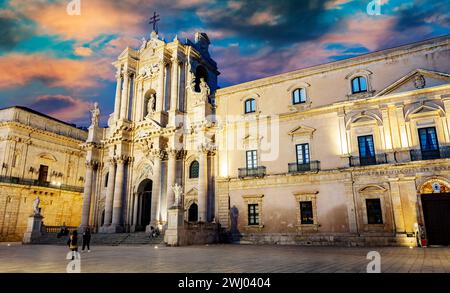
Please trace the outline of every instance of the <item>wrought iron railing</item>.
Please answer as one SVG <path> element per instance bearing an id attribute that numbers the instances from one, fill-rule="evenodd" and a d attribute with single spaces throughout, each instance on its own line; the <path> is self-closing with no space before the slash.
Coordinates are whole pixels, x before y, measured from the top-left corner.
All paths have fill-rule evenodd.
<path id="1" fill-rule="evenodd" d="M 82 193 L 84 189 L 83 187 L 60 184 L 62 185 L 52 184 L 51 182 L 35 180 L 31 179 L 25 179 L 17 177 L 0 176 L 0 182 L 14 184 L 31 186 L 35 186 L 51 188 L 64 190 L 67 191 L 77 192 Z"/>
<path id="2" fill-rule="evenodd" d="M 430 160 L 439 159 L 450 158 L 450 146 L 445 146 L 435 150 L 428 150 L 416 149 L 410 150 L 411 161 Z"/>
<path id="3" fill-rule="evenodd" d="M 386 164 L 387 162 L 387 155 L 384 153 L 380 154 L 376 154 L 375 156 L 366 157 L 350 156 L 349 161 L 350 167 L 366 166 L 373 165 Z"/>
<path id="4" fill-rule="evenodd" d="M 239 168 L 238 170 L 238 174 L 239 178 L 250 177 L 264 177 L 266 174 L 266 167 L 262 166 L 258 166 L 260 167 L 252 168 Z"/>
<path id="5" fill-rule="evenodd" d="M 297 163 L 289 163 L 288 166 L 289 173 L 295 173 L 310 172 L 310 171 L 314 172 L 318 172 L 320 169 L 320 161 L 309 161 L 311 162 L 301 164 Z"/>

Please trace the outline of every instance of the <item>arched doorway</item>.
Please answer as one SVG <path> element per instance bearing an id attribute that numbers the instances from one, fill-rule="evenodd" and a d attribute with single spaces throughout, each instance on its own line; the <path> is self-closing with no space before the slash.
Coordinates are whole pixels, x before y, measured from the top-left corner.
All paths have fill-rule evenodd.
<path id="1" fill-rule="evenodd" d="M 196 203 L 192 203 L 189 208 L 188 211 L 188 221 L 191 222 L 197 222 L 198 220 L 198 205 Z"/>
<path id="2" fill-rule="evenodd" d="M 433 179 L 424 183 L 420 189 L 423 217 L 428 245 L 450 245 L 450 187 L 447 182 L 439 179 Z"/>
<path id="3" fill-rule="evenodd" d="M 146 179 L 141 182 L 138 188 L 137 195 L 137 222 L 136 231 L 145 231 L 146 226 L 150 224 L 151 218 L 151 213 L 152 191 L 153 183 L 151 179 Z"/>

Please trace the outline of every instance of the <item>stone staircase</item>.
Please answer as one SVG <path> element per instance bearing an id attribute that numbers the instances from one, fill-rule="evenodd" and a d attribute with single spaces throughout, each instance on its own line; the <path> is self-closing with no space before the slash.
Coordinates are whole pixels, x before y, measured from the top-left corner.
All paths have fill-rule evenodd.
<path id="1" fill-rule="evenodd" d="M 91 243 L 92 246 L 100 245 L 103 246 L 136 245 L 164 245 L 164 235 L 162 234 L 159 236 L 154 238 L 150 238 L 148 233 L 142 232 L 137 232 L 135 233 L 128 233 L 106 234 L 96 233 L 98 234 L 92 234 Z M 56 234 L 45 234 L 37 241 L 32 244 L 62 245 L 67 245 L 68 236 L 64 236 L 60 238 L 56 238 Z M 79 239 L 79 245 L 81 246 L 82 242 L 82 238 L 80 234 Z"/>

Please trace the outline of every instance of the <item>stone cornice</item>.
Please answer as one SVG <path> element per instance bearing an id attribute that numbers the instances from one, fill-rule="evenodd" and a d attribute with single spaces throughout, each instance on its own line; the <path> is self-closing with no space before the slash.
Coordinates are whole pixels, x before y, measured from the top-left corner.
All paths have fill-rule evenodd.
<path id="1" fill-rule="evenodd" d="M 302 69 L 252 81 L 229 87 L 217 90 L 215 96 L 219 98 L 223 96 L 254 89 L 255 88 L 268 87 L 274 84 L 283 82 L 307 77 L 313 75 L 336 70 L 341 70 L 347 68 L 361 65 L 387 59 L 397 58 L 401 56 L 426 50 L 427 51 L 450 45 L 450 36 L 444 36 L 442 37 L 428 40 L 418 43 L 411 44 L 371 53 L 355 57 Z"/>
<path id="2" fill-rule="evenodd" d="M 84 140 L 82 140 L 76 139 L 62 134 L 58 134 L 50 131 L 36 128 L 32 126 L 26 125 L 16 121 L 3 121 L 5 122 L 0 122 L 0 127 L 7 127 L 23 129 L 31 132 L 29 133 L 32 134 L 41 134 L 54 138 L 56 138 L 62 141 L 66 141 L 71 143 L 78 144 Z"/>

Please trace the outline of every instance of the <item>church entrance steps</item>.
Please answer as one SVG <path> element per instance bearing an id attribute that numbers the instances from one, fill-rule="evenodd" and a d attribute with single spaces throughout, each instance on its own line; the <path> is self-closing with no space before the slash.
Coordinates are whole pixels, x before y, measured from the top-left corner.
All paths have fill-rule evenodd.
<path id="1" fill-rule="evenodd" d="M 92 234 L 91 243 L 92 246 L 99 245 L 111 246 L 128 245 L 160 245 L 164 244 L 164 235 L 159 235 L 158 237 L 150 238 L 148 233 L 142 232 L 138 232 L 134 233 L 127 233 L 105 234 L 100 233 Z M 56 234 L 48 234 L 41 236 L 39 240 L 32 244 L 62 245 L 67 245 L 68 236 L 64 236 L 60 238 L 56 238 Z M 81 250 L 82 238 L 80 235 L 78 242 Z"/>

